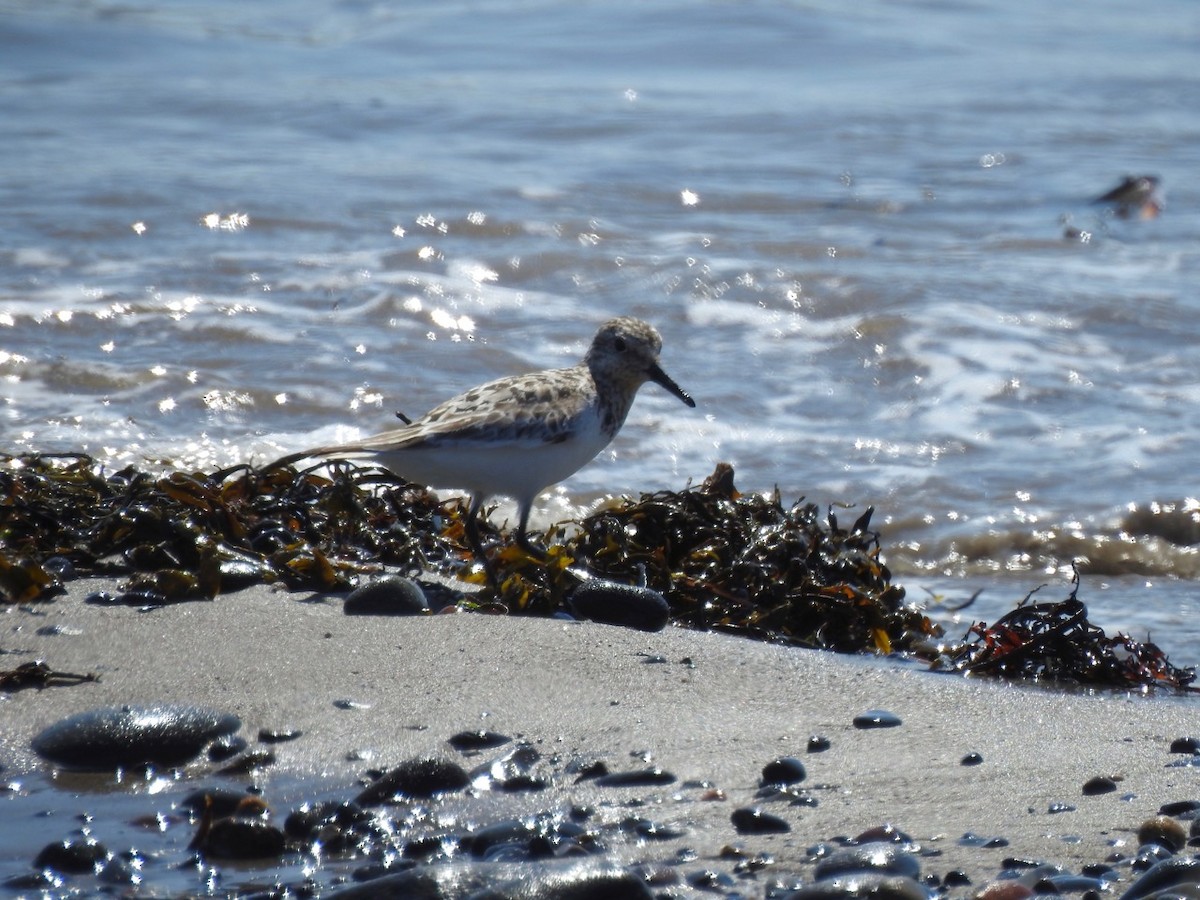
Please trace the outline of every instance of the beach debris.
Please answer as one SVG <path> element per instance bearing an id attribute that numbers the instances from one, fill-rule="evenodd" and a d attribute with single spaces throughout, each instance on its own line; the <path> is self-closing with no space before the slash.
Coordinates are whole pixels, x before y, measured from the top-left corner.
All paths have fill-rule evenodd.
<path id="1" fill-rule="evenodd" d="M 148 764 L 171 766 L 186 764 L 198 756 L 210 741 L 240 730 L 241 722 L 237 716 L 200 706 L 164 703 L 146 706 L 129 705 L 99 708 L 71 715 L 49 726 L 32 739 L 32 748 L 39 756 L 58 765 L 79 770 L 102 771 Z"/>
<path id="2" fill-rule="evenodd" d="M 130 466 L 111 473 L 85 453 L 0 455 L 0 590 L 6 603 L 42 602 L 63 592 L 61 580 L 86 573 L 126 578 L 118 593 L 95 592 L 87 602 L 126 604 L 147 610 L 177 602 L 207 600 L 253 583 L 280 583 L 292 589 L 324 593 L 358 589 L 346 612 L 376 610 L 374 578 L 402 589 L 404 609 L 586 618 L 651 631 L 673 624 L 779 643 L 848 653 L 907 654 L 931 661 L 934 668 L 970 674 L 1123 687 L 1186 689 L 1195 670 L 1174 667 L 1156 646 L 1119 635 L 1111 639 L 1089 621 L 1075 590 L 1063 604 L 1028 604 L 1028 600 L 992 626 L 976 622 L 960 642 L 935 645 L 942 632 L 892 579 L 868 506 L 846 527 L 835 510 L 800 500 L 786 506 L 779 492 L 743 493 L 735 487 L 733 467 L 722 463 L 699 486 L 620 500 L 580 520 L 548 529 L 546 560 L 532 558 L 483 516 L 478 523 L 501 586 L 488 586 L 465 534 L 466 508 L 461 498 L 442 499 L 381 469 L 341 460 L 308 468 L 236 466 L 213 472 L 149 473 Z M 422 577 L 422 583 L 391 580 L 396 571 Z"/>
<path id="3" fill-rule="evenodd" d="M 1075 570 L 1069 596 L 1060 602 L 1030 603 L 1038 588 L 1026 595 L 1017 607 L 989 626 L 981 621 L 971 625 L 966 640 L 932 663 L 935 668 L 947 668 L 966 674 L 989 674 L 1015 679 L 1108 686 L 1115 688 L 1140 688 L 1165 687 L 1177 690 L 1194 690 L 1195 669 L 1174 666 L 1154 643 L 1138 641 L 1120 632 L 1111 637 L 1089 620 L 1086 606 L 1077 597 L 1081 579 Z"/>
<path id="4" fill-rule="evenodd" d="M 79 674 L 55 671 L 44 660 L 35 660 L 21 664 L 11 670 L 0 670 L 0 690 L 10 692 L 35 687 L 40 689 L 57 686 L 69 686 L 100 681 L 99 676 L 94 674 Z"/>

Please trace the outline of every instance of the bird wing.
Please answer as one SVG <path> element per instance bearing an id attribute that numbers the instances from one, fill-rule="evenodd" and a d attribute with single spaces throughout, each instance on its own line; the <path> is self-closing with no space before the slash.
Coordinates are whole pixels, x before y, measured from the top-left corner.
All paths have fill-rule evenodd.
<path id="1" fill-rule="evenodd" d="M 412 424 L 377 434 L 349 444 L 320 448 L 310 452 L 314 456 L 359 452 L 383 452 L 418 447 L 431 448 L 487 444 L 501 440 L 509 445 L 520 444 L 531 446 L 561 442 L 569 437 L 577 420 L 594 401 L 594 393 L 580 391 L 582 373 L 577 369 L 564 369 L 502 379 L 472 389 L 441 404 Z"/>

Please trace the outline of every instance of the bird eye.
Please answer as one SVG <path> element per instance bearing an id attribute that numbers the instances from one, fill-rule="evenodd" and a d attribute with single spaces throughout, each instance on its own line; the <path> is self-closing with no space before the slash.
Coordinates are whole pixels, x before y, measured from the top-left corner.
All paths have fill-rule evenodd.
<path id="1" fill-rule="evenodd" d="M 614 344 L 615 348 L 618 352 L 623 352 L 627 349 L 627 345 L 625 339 L 620 337 L 616 337 Z"/>

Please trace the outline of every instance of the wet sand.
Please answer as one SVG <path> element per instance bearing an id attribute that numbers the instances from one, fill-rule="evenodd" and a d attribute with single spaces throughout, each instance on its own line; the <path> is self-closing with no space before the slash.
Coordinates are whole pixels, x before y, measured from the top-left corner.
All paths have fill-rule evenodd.
<path id="1" fill-rule="evenodd" d="M 401 618 L 345 617 L 339 597 L 322 598 L 265 587 L 146 612 L 83 604 L 85 594 L 114 583 L 83 578 L 54 602 L 6 610 L 0 669 L 41 657 L 56 671 L 99 674 L 100 682 L 0 695 L 0 756 L 5 778 L 51 770 L 29 750 L 36 732 L 70 713 L 112 704 L 174 702 L 201 704 L 237 714 L 251 743 L 260 728 L 301 729 L 302 738 L 272 747 L 279 761 L 254 779 L 270 797 L 273 780 L 355 793 L 362 770 L 430 754 L 463 760 L 445 741 L 456 732 L 483 728 L 526 739 L 548 754 L 604 760 L 612 770 L 644 766 L 639 753 L 678 776 L 676 787 L 640 791 L 659 798 L 650 815 L 688 828 L 686 843 L 708 858 L 730 843 L 774 854 L 777 873 L 810 871 L 804 849 L 820 841 L 890 822 L 939 855 L 922 861 L 927 874 L 963 868 L 977 886 L 996 874 L 1006 856 L 1053 862 L 1072 868 L 1135 849 L 1134 831 L 1164 803 L 1197 797 L 1196 768 L 1166 768 L 1180 757 L 1167 751 L 1172 738 L 1200 732 L 1195 699 L 1072 693 L 927 673 L 910 664 L 764 645 L 739 638 L 670 628 L 653 634 L 591 623 L 464 614 Z M 734 808 L 753 804 L 763 764 L 787 754 L 804 760 L 815 807 L 763 804 L 792 825 L 787 835 L 737 835 L 729 821 Z M 535 798 L 544 807 L 563 797 L 595 804 L 602 791 L 565 780 Z M 685 781 L 707 781 L 724 792 L 725 800 L 673 803 L 671 794 Z M 903 719 L 900 727 L 859 731 L 851 720 L 868 709 L 886 709 Z M 1097 774 L 1119 779 L 1116 792 L 1083 797 L 1082 785 Z M 632 850 L 633 858 L 671 858 L 680 843 L 669 841 Z M 959 843 L 965 832 L 1007 839 L 1008 846 L 988 849 Z M 814 733 L 829 738 L 829 751 L 807 755 L 806 744 Z M 188 769 L 188 777 L 203 778 L 212 768 L 201 761 Z M 354 750 L 374 751 L 372 764 L 346 758 Z M 980 766 L 960 764 L 970 751 L 983 755 Z M 1051 804 L 1070 804 L 1075 811 L 1050 814 Z M 362 708 L 340 709 L 338 700 L 354 700 Z"/>

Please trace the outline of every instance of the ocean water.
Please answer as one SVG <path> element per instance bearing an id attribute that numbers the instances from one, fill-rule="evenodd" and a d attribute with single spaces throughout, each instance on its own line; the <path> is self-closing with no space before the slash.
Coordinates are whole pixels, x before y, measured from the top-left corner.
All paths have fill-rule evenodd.
<path id="1" fill-rule="evenodd" d="M 1081 594 L 1102 626 L 1152 637 L 1185 663 L 1197 662 L 1196 462 L 1200 431 L 1198 189 L 1200 165 L 1200 10 L 1190 1 L 1048 5 L 1030 0 L 578 2 L 411 2 L 299 0 L 290 4 L 0 1 L 0 204 L 0 451 L 86 451 L 113 464 L 221 467 L 386 428 L 488 378 L 576 361 L 598 323 L 616 314 L 646 317 L 664 333 L 663 366 L 699 403 L 693 411 L 651 384 L 643 390 L 620 438 L 592 464 L 544 496 L 539 522 L 574 515 L 608 495 L 682 487 L 731 461 L 740 488 L 860 509 L 871 504 L 895 578 L 936 611 L 983 588 L 972 614 L 991 619 L 1041 583 L 1047 597 L 1065 597 L 1073 562 L 1084 572 Z M 1160 217 L 1121 219 L 1093 201 L 1128 174 L 1160 176 L 1167 202 Z"/>

